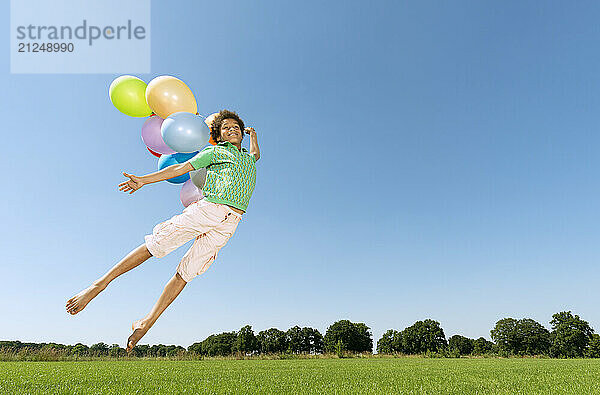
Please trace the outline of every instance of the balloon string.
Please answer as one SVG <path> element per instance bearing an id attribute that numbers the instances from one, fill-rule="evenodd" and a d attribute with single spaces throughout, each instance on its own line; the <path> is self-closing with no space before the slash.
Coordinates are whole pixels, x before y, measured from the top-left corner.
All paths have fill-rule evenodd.
<path id="1" fill-rule="evenodd" d="M 197 111 L 196 115 L 198 115 L 205 119 L 207 118 L 207 117 L 201 114 L 200 115 Z M 153 111 L 150 115 L 150 117 L 156 115 Z"/>

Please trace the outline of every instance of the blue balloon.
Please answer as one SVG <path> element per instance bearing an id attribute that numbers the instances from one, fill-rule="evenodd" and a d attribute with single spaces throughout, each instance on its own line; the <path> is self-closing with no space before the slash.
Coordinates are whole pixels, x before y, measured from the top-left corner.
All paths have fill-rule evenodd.
<path id="1" fill-rule="evenodd" d="M 191 153 L 178 153 L 166 155 L 162 154 L 158 160 L 158 170 L 161 170 L 169 166 L 186 162 L 195 156 L 199 152 L 195 152 Z M 166 180 L 168 182 L 175 184 L 180 184 L 186 182 L 190 177 L 189 173 L 182 174 L 183 175 Z"/>
<path id="2" fill-rule="evenodd" d="M 179 153 L 191 153 L 199 150 L 208 144 L 210 136 L 210 132 L 208 127 L 204 121 L 200 116 L 187 112 L 177 112 L 167 117 L 163 122 L 161 128 L 161 134 L 164 141 L 170 148 Z"/>

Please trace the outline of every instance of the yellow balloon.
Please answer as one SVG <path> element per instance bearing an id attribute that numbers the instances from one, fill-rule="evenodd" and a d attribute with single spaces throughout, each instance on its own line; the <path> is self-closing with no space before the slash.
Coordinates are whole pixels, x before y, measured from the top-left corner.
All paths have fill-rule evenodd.
<path id="1" fill-rule="evenodd" d="M 183 81 L 171 76 L 160 76 L 153 79 L 148 85 L 146 89 L 146 100 L 149 106 L 155 114 L 164 119 L 173 113 L 183 111 L 197 114 L 197 104 L 194 95 L 187 85 Z"/>
<path id="2" fill-rule="evenodd" d="M 146 117 L 150 115 L 152 111 L 146 102 L 145 91 L 147 86 L 144 81 L 134 76 L 128 75 L 124 75 L 114 79 L 109 88 L 109 96 L 113 104 L 118 110 L 127 115 L 134 117 Z"/>

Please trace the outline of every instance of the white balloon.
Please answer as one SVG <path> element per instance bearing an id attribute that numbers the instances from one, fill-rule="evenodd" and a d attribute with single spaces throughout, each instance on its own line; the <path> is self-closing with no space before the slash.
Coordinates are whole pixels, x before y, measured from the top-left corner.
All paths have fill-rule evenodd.
<path id="1" fill-rule="evenodd" d="M 197 188 L 191 181 L 192 180 L 187 180 L 183 185 L 180 194 L 180 199 L 184 207 L 188 207 L 191 204 L 202 199 L 203 197 L 202 191 Z"/>
<path id="2" fill-rule="evenodd" d="M 207 174 L 206 168 L 200 168 L 200 169 L 190 172 L 190 177 L 193 183 L 197 188 L 201 190 L 204 187 L 206 179 L 206 172 Z"/>

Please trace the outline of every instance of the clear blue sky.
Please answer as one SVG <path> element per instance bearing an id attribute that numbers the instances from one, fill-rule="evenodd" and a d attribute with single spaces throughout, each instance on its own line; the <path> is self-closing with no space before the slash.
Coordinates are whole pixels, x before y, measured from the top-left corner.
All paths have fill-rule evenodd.
<path id="1" fill-rule="evenodd" d="M 599 281 L 599 193 L 600 57 L 598 53 L 600 5 L 595 2 L 393 2 L 234 2 L 152 2 L 152 73 L 138 76 L 147 81 L 159 75 L 174 75 L 185 81 L 195 94 L 201 114 L 231 108 L 257 130 L 261 151 L 255 191 L 239 229 L 207 272 L 191 282 L 140 343 L 189 345 L 217 332 L 236 330 L 249 323 L 256 332 L 272 327 L 311 326 L 323 332 L 340 318 L 368 324 L 376 342 L 388 328 L 400 330 L 424 318 L 439 320 L 447 335 L 486 336 L 497 320 L 506 317 L 532 317 L 548 327 L 552 313 L 570 309 L 600 331 Z M 100 342 L 125 344 L 133 320 L 143 317 L 153 305 L 187 248 L 183 247 L 163 259 L 153 259 L 119 279 L 75 318 L 64 311 L 64 301 L 93 281 L 139 243 L 155 224 L 181 211 L 178 185 L 152 185 L 130 196 L 116 190 L 123 171 L 141 174 L 155 170 L 156 162 L 139 139 L 143 119 L 130 118 L 115 110 L 108 97 L 108 86 L 118 74 L 9 75 L 8 2 L 2 2 L 5 39 L 1 47 L 2 169 L 1 239 L 0 339 L 90 344 Z"/>

